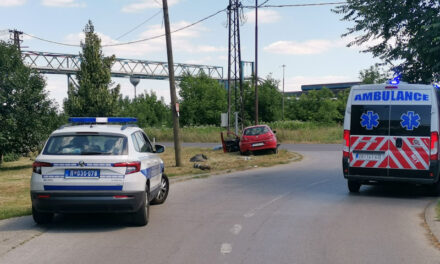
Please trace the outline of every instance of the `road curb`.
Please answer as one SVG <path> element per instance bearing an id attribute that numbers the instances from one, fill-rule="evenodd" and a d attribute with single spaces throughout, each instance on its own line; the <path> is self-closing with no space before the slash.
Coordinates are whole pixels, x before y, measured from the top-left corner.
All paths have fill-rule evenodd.
<path id="1" fill-rule="evenodd" d="M 436 210 L 435 210 L 438 200 L 436 200 L 432 202 L 428 204 L 428 205 L 425 209 L 424 216 L 425 224 L 428 230 L 428 234 L 433 245 L 440 249 L 440 222 L 437 218 Z"/>

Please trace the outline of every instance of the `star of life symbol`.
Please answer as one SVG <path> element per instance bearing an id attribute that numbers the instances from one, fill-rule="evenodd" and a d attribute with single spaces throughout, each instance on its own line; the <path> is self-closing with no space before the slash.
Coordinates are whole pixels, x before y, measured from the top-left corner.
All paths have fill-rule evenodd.
<path id="1" fill-rule="evenodd" d="M 400 122 L 401 126 L 407 130 L 411 131 L 415 128 L 418 128 L 420 124 L 420 118 L 419 114 L 414 113 L 414 111 L 409 111 L 405 114 L 406 113 L 402 114 L 401 119 L 402 121 Z"/>
<path id="2" fill-rule="evenodd" d="M 379 116 L 377 113 L 373 113 L 373 111 L 367 111 L 367 113 L 363 113 L 361 116 L 361 123 L 360 121 L 361 126 L 367 129 L 367 130 L 371 130 L 379 125 Z"/>

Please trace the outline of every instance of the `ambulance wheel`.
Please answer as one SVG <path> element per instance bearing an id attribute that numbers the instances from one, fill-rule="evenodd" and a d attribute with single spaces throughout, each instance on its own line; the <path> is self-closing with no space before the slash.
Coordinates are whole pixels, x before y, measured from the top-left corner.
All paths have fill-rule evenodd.
<path id="1" fill-rule="evenodd" d="M 358 193 L 360 189 L 361 185 L 359 182 L 351 180 L 348 180 L 348 188 L 351 194 L 352 193 Z"/>
<path id="2" fill-rule="evenodd" d="M 52 221 L 54 214 L 52 213 L 46 213 L 37 211 L 33 206 L 32 208 L 32 214 L 33 218 L 36 223 L 41 225 L 50 223 Z"/>
<path id="3" fill-rule="evenodd" d="M 169 190 L 169 181 L 168 177 L 164 174 L 163 173 L 162 177 L 159 191 L 156 197 L 152 200 L 151 204 L 163 204 L 167 198 Z"/>
<path id="4" fill-rule="evenodd" d="M 142 204 L 139 210 L 134 213 L 133 212 L 132 218 L 133 216 L 133 224 L 137 226 L 144 226 L 148 224 L 149 216 L 149 204 L 150 206 L 149 197 L 149 193 L 148 189 L 145 193 L 145 199 Z"/>
<path id="5" fill-rule="evenodd" d="M 431 186 L 432 190 L 432 194 L 435 196 L 440 196 L 440 178 L 439 181 Z"/>

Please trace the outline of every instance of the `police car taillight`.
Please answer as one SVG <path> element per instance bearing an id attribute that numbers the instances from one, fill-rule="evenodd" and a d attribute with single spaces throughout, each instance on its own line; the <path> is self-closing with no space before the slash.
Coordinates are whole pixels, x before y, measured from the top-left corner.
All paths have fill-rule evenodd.
<path id="1" fill-rule="evenodd" d="M 126 171 L 125 174 L 130 174 L 135 173 L 140 171 L 140 162 L 123 162 L 121 163 L 115 163 L 111 165 L 114 167 L 126 167 Z"/>
<path id="2" fill-rule="evenodd" d="M 430 156 L 430 160 L 438 160 L 438 149 L 439 137 L 438 132 L 431 132 L 431 141 Z"/>
<path id="3" fill-rule="evenodd" d="M 349 151 L 350 139 L 350 130 L 344 130 L 343 137 L 344 141 L 343 152 L 343 157 L 347 157 L 348 159 L 349 155 Z"/>
<path id="4" fill-rule="evenodd" d="M 32 165 L 33 171 L 35 173 L 40 174 L 42 173 L 41 168 L 44 167 L 52 167 L 53 165 L 52 163 L 42 162 L 35 161 Z"/>

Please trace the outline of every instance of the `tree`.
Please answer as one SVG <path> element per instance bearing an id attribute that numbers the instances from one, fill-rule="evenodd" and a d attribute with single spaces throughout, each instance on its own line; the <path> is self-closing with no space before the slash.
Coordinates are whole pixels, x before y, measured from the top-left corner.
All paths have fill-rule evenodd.
<path id="1" fill-rule="evenodd" d="M 171 121 L 170 109 L 165 103 L 163 97 L 159 100 L 154 92 L 148 93 L 143 94 L 139 94 L 136 99 L 130 99 L 126 96 L 123 100 L 121 97 L 119 101 L 120 109 L 119 116 L 125 116 L 136 117 L 138 120 L 138 125 L 141 127 L 153 126 L 170 125 Z"/>
<path id="2" fill-rule="evenodd" d="M 269 75 L 262 83 L 258 85 L 258 110 L 259 121 L 266 122 L 272 122 L 276 121 L 281 120 L 282 114 L 282 93 L 278 89 L 278 81 L 274 79 Z M 254 119 L 255 121 L 255 91 L 253 86 L 250 82 L 246 82 L 244 87 L 245 95 L 244 93 L 245 111 L 245 119 L 250 125 Z"/>
<path id="3" fill-rule="evenodd" d="M 94 31 L 94 26 L 90 20 L 84 29 L 85 37 L 85 43 L 81 42 L 82 49 L 82 53 L 79 54 L 81 63 L 80 69 L 77 74 L 78 86 L 70 84 L 68 88 L 68 97 L 64 102 L 64 111 L 71 116 L 112 116 L 118 113 L 118 101 L 120 89 L 119 85 L 112 88 L 113 84 L 111 80 L 111 66 L 115 59 L 114 55 L 110 57 L 104 57 L 101 48 L 101 40 Z"/>
<path id="4" fill-rule="evenodd" d="M 360 79 L 363 84 L 372 84 L 383 83 L 388 79 L 386 74 L 381 72 L 381 71 L 378 65 L 377 64 L 373 66 L 370 66 L 370 68 L 360 71 L 359 75 Z"/>
<path id="5" fill-rule="evenodd" d="M 196 77 L 190 76 L 184 76 L 179 85 L 180 89 L 179 94 L 181 98 L 180 109 L 181 120 L 183 125 L 219 125 L 221 120 L 221 113 L 227 110 L 226 92 L 225 88 L 217 81 L 203 73 Z"/>
<path id="6" fill-rule="evenodd" d="M 0 42 L 0 145 L 0 164 L 4 154 L 9 153 L 25 154 L 31 151 L 35 151 L 44 141 L 52 130 L 59 125 L 59 118 L 56 109 L 55 103 L 47 98 L 47 94 L 44 90 L 45 85 L 45 81 L 43 77 L 35 71 L 25 66 L 22 61 L 20 52 L 15 46 Z"/>
<path id="7" fill-rule="evenodd" d="M 343 15 L 342 20 L 354 22 L 354 26 L 349 29 L 343 36 L 359 34 L 349 45 L 371 44 L 370 40 L 380 41 L 368 47 L 364 52 L 370 52 L 376 57 L 383 59 L 402 75 L 403 80 L 413 83 L 427 83 L 440 80 L 440 6 L 438 0 L 349 0 L 344 4 L 339 6 L 332 11 Z"/>
<path id="8" fill-rule="evenodd" d="M 330 89 L 324 87 L 323 89 L 317 90 L 313 90 L 307 93 L 303 93 L 298 99 L 292 99 L 288 100 L 287 109 L 287 115 L 291 120 L 309 121 L 321 123 L 328 123 L 341 122 L 343 119 L 343 113 L 345 110 L 345 105 L 348 94 L 347 92 L 342 92 L 336 97 Z"/>

